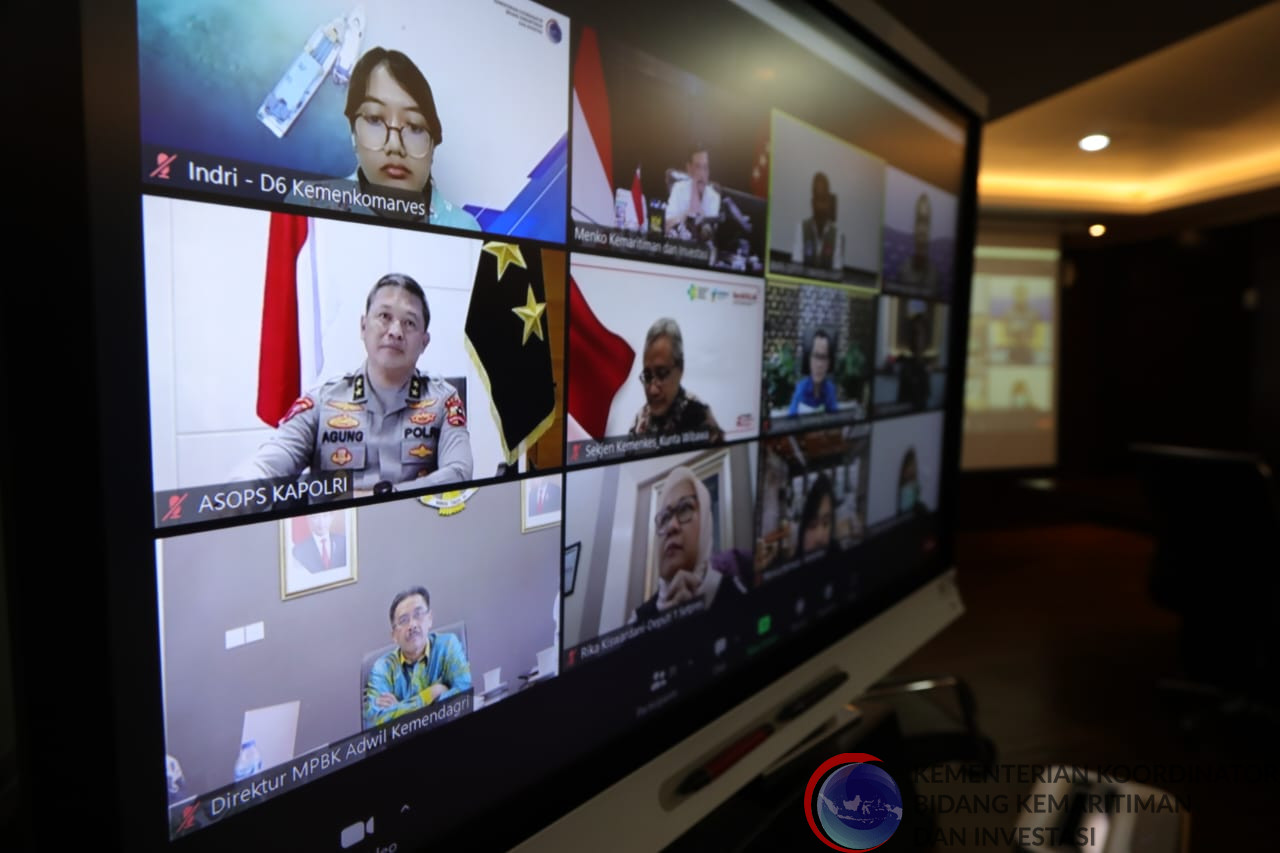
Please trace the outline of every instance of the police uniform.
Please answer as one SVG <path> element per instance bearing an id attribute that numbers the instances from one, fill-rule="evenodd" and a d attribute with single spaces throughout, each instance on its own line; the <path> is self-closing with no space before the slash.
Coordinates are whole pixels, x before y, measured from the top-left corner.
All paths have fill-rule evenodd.
<path id="1" fill-rule="evenodd" d="M 446 381 L 417 372 L 394 396 L 396 404 L 386 411 L 372 387 L 364 366 L 358 371 L 330 381 L 298 399 L 281 420 L 274 436 L 262 445 L 243 473 L 245 479 L 295 476 L 308 467 L 313 477 L 337 471 L 351 471 L 353 489 L 382 491 L 387 488 L 419 488 L 470 480 L 473 465 L 464 405 L 455 388 Z"/>

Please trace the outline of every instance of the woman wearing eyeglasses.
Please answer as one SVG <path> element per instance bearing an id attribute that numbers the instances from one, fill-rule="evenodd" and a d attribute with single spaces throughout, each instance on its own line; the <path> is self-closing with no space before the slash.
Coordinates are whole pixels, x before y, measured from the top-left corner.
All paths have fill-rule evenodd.
<path id="1" fill-rule="evenodd" d="M 404 53 L 375 46 L 363 55 L 352 70 L 344 113 L 350 125 L 358 169 L 346 181 L 357 181 L 360 193 L 354 200 L 336 205 L 343 209 L 418 220 L 433 225 L 479 231 L 479 222 L 468 212 L 445 199 L 431 175 L 435 151 L 442 142 L 442 128 L 431 87 L 419 68 Z M 332 192 L 309 200 L 321 202 L 332 199 Z"/>
<path id="2" fill-rule="evenodd" d="M 658 569 L 658 587 L 656 593 L 635 609 L 635 622 L 645 622 L 676 606 L 701 600 L 707 608 L 722 600 L 739 596 L 748 590 L 742 578 L 749 569 L 750 556 L 731 549 L 712 555 L 712 509 L 709 491 L 690 468 L 681 466 L 672 469 L 661 486 L 661 503 L 654 520 L 654 551 Z"/>
<path id="3" fill-rule="evenodd" d="M 831 337 L 826 331 L 819 329 L 813 332 L 808 351 L 808 375 L 801 378 L 795 389 L 788 412 L 789 416 L 819 412 L 837 412 L 838 408 L 836 387 L 831 375 L 835 354 Z"/>

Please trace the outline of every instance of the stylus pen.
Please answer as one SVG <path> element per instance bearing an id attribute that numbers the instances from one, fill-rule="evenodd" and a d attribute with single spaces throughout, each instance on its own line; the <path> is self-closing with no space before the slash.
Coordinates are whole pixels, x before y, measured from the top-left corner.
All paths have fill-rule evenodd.
<path id="1" fill-rule="evenodd" d="M 773 724 L 765 723 L 752 730 L 716 755 L 701 767 L 695 770 L 681 782 L 675 792 L 682 796 L 686 796 L 699 790 L 721 775 L 775 732 Z"/>
<path id="2" fill-rule="evenodd" d="M 750 731 L 686 777 L 676 789 L 677 795 L 686 796 L 701 789 L 723 773 L 775 732 L 775 726 L 770 723 L 765 723 Z M 838 670 L 794 698 L 781 708 L 776 719 L 780 722 L 786 722 L 798 716 L 847 680 L 848 674 Z"/>
<path id="3" fill-rule="evenodd" d="M 836 671 L 826 677 L 794 698 L 781 708 L 776 718 L 778 722 L 786 722 L 799 716 L 838 687 L 849 678 L 845 671 Z"/>

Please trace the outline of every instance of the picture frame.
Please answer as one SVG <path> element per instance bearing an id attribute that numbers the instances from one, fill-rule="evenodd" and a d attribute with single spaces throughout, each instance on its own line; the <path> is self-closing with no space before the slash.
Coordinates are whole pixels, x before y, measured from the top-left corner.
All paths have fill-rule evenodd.
<path id="1" fill-rule="evenodd" d="M 354 507 L 343 510 L 328 510 L 281 520 L 279 524 L 281 599 L 288 600 L 354 583 L 358 580 L 356 514 Z M 327 539 L 328 547 L 320 545 Z"/>
<path id="2" fill-rule="evenodd" d="M 524 481 L 521 490 L 521 529 L 524 533 L 559 525 L 562 517 L 562 499 L 563 489 L 561 476 L 554 475 L 530 478 Z"/>
<path id="3" fill-rule="evenodd" d="M 563 553 L 562 578 L 562 594 L 567 597 L 573 593 L 576 583 L 576 579 L 581 551 L 581 540 L 566 546 Z"/>

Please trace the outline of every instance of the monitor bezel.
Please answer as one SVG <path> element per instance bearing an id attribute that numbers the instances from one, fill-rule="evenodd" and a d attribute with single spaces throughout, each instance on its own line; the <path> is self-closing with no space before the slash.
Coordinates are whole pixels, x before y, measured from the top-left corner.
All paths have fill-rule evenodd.
<path id="1" fill-rule="evenodd" d="M 54 572 L 30 569 L 48 562 L 48 543 L 38 534 L 48 508 L 66 500 L 69 490 L 33 453 L 14 458 L 5 470 L 5 559 L 14 637 L 20 771 L 25 781 L 19 806 L 32 827 L 62 825 L 66 833 L 140 848 L 165 845 L 163 778 L 159 771 L 164 725 L 157 678 L 161 662 L 155 620 L 137 615 L 156 612 L 155 574 L 130 568 L 154 562 L 149 464 L 128 466 L 121 459 L 149 459 L 148 426 L 110 413 L 147 410 L 146 363 L 141 257 L 140 183 L 133 168 L 139 155 L 136 64 L 118 62 L 119 44 L 136 45 L 136 5 L 87 3 L 53 20 L 45 10 L 27 9 L 16 20 L 44 36 L 19 47 L 18 64 L 38 62 L 38 56 L 59 55 L 40 93 L 27 105 L 31 115 L 63 130 L 54 147 L 40 149 L 65 165 L 58 174 L 23 174 L 34 200 L 22 234 L 30 247 L 59 258 L 65 297 L 94 308 L 64 322 L 64 331 L 78 346 L 40 361 L 42 375 L 71 378 L 72 393 L 90 401 L 94 411 L 80 420 L 88 449 L 76 467 L 80 535 L 62 544 L 60 561 L 85 566 L 71 588 L 102 606 L 83 621 L 83 633 L 109 639 L 94 655 L 96 689 L 89 714 L 78 704 L 52 710 L 39 701 L 36 662 L 49 641 L 48 607 L 66 596 L 69 585 Z M 588 800 L 587 790 L 629 774 L 732 710 L 753 693 L 784 678 L 816 652 L 837 647 L 868 623 L 869 614 L 854 611 L 846 622 L 821 626 L 752 668 L 741 670 L 683 706 L 679 722 L 669 715 L 644 730 L 627 733 L 625 750 L 600 750 L 551 777 L 547 789 L 567 780 L 555 797 L 539 803 L 531 820 L 497 822 L 517 840 Z M 830 3 L 814 3 L 833 23 L 889 60 L 899 71 L 966 117 L 963 191 L 960 195 L 957 247 L 974 245 L 980 115 L 870 30 Z M 950 382 L 947 391 L 938 518 L 942 533 L 933 566 L 883 594 L 876 609 L 888 611 L 942 576 L 951 565 L 963 398 L 962 382 Z M 36 331 L 12 318 L 38 316 L 47 293 L 30 286 L 16 294 L 5 326 L 10 366 L 27 363 Z M 77 824 L 65 827 L 66 803 L 48 792 L 66 791 L 64 770 L 73 765 L 93 795 L 77 806 Z M 950 339 L 951 375 L 963 375 L 968 314 L 953 310 Z M 953 305 L 964 305 L 973 259 L 962 251 L 957 258 Z M 275 805 L 229 825 L 228 832 L 208 831 L 205 843 L 180 845 L 194 849 L 271 817 Z M 321 803 L 341 777 L 292 798 Z M 67 235 L 91 249 L 66 258 Z"/>

